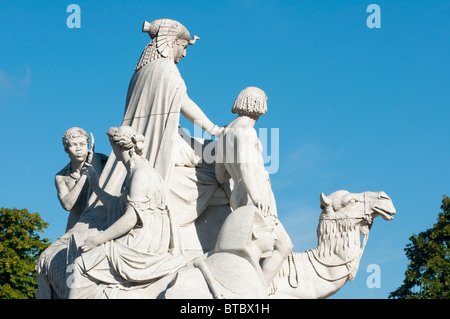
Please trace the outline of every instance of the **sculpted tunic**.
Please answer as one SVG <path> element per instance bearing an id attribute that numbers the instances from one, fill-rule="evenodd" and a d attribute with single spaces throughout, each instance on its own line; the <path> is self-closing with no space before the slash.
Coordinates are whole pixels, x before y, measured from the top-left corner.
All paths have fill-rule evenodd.
<path id="1" fill-rule="evenodd" d="M 138 221 L 133 229 L 126 234 L 116 239 L 107 242 L 78 256 L 77 248 L 81 244 L 77 238 L 77 232 L 72 235 L 69 243 L 68 258 L 69 265 L 73 265 L 67 283 L 69 288 L 66 293 L 68 298 L 114 298 L 120 290 L 127 290 L 134 286 L 134 288 L 150 283 L 156 279 L 175 272 L 185 264 L 183 256 L 177 256 L 168 251 L 170 238 L 170 222 L 168 217 L 162 189 L 157 190 L 153 195 L 142 202 L 131 201 L 128 196 L 128 192 L 125 188 L 120 199 L 123 212 L 131 206 L 137 215 Z"/>

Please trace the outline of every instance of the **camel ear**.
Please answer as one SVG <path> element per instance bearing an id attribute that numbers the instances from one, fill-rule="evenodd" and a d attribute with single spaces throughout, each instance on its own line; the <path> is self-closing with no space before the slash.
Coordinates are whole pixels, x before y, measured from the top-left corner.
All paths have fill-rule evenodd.
<path id="1" fill-rule="evenodd" d="M 321 192 L 320 197 L 321 208 L 325 208 L 330 206 L 332 203 L 332 202 L 329 198 L 324 195 L 324 193 L 322 193 Z"/>

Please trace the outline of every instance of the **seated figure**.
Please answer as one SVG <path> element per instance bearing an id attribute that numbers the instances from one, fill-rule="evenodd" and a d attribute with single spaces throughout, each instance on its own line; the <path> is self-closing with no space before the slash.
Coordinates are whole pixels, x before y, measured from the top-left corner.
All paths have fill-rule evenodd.
<path id="1" fill-rule="evenodd" d="M 114 206 L 112 210 L 116 210 L 116 220 L 102 232 L 92 228 L 90 236 L 83 236 L 77 244 L 77 233 L 72 234 L 68 249 L 68 261 L 66 298 L 114 298 L 120 291 L 148 284 L 166 275 L 173 273 L 185 264 L 184 256 L 174 255 L 169 250 L 169 245 L 171 238 L 171 229 L 163 189 L 163 181 L 160 176 L 142 156 L 144 143 L 144 137 L 129 126 L 122 126 L 118 128 L 111 128 L 108 133 L 115 156 L 125 166 L 127 173 L 122 194 L 120 197 L 110 195 L 98 186 L 98 175 L 93 166 L 88 164 L 85 170 L 91 187 L 105 206 Z"/>
<path id="2" fill-rule="evenodd" d="M 275 198 L 272 191 L 269 175 L 265 169 L 262 153 L 263 149 L 254 126 L 260 115 L 266 114 L 267 108 L 267 96 L 261 89 L 254 87 L 248 87 L 239 94 L 231 111 L 238 114 L 237 118 L 226 127 L 218 143 L 215 169 L 216 177 L 219 183 L 223 183 L 230 179 L 235 183 L 230 198 L 230 205 L 233 210 L 250 205 L 257 207 L 264 216 L 269 216 L 274 219 L 275 225 L 276 240 L 274 253 L 262 261 L 262 266 L 266 279 L 267 284 L 270 284 L 280 269 L 283 263 L 292 251 L 293 246 L 287 233 L 278 219 Z"/>

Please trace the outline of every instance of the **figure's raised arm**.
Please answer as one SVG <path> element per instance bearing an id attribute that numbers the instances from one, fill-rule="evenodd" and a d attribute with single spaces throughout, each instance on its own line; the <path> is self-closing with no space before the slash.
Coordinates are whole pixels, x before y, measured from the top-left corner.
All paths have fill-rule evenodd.
<path id="1" fill-rule="evenodd" d="M 89 164 L 90 163 L 85 163 L 85 165 L 82 171 L 83 172 L 83 176 L 87 176 L 91 189 L 94 191 L 102 203 L 107 207 L 109 206 L 109 205 L 116 197 L 108 193 L 101 188 L 99 184 L 99 178 L 98 174 L 93 165 Z"/>
<path id="2" fill-rule="evenodd" d="M 81 248 L 85 251 L 89 250 L 101 244 L 119 237 L 126 234 L 135 227 L 139 220 L 139 218 L 133 206 L 129 202 L 144 202 L 148 200 L 149 193 L 152 193 L 152 186 L 157 186 L 153 184 L 160 182 L 147 170 L 145 169 L 136 169 L 132 174 L 129 187 L 128 200 L 124 213 L 120 218 L 104 231 L 94 237 L 89 238 L 85 241 L 85 245 Z"/>
<path id="3" fill-rule="evenodd" d="M 57 191 L 57 195 L 60 202 L 64 210 L 71 211 L 75 205 L 81 193 L 86 182 L 86 176 L 82 175 L 73 188 L 71 190 L 67 185 L 65 179 L 64 181 L 64 176 L 60 175 L 55 175 L 55 184 Z"/>

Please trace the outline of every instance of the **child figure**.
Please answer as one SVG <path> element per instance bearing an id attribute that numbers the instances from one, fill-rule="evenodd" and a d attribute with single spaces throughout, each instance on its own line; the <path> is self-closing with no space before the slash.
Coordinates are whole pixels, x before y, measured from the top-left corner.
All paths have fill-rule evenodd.
<path id="1" fill-rule="evenodd" d="M 90 150 L 88 149 L 89 143 L 89 136 L 83 129 L 76 127 L 72 127 L 65 132 L 62 139 L 65 151 L 69 155 L 70 161 L 63 169 L 56 174 L 55 179 L 55 183 L 58 198 L 63 208 L 70 212 L 67 223 L 66 232 L 72 228 L 78 221 L 86 206 L 90 192 L 89 186 L 86 175 L 81 172 L 82 168 L 86 167 L 86 163 L 90 164 L 96 167 L 97 171 L 101 172 L 107 160 L 107 156 L 103 154 L 94 153 L 94 143 L 92 133 L 91 136 L 92 141 Z"/>

